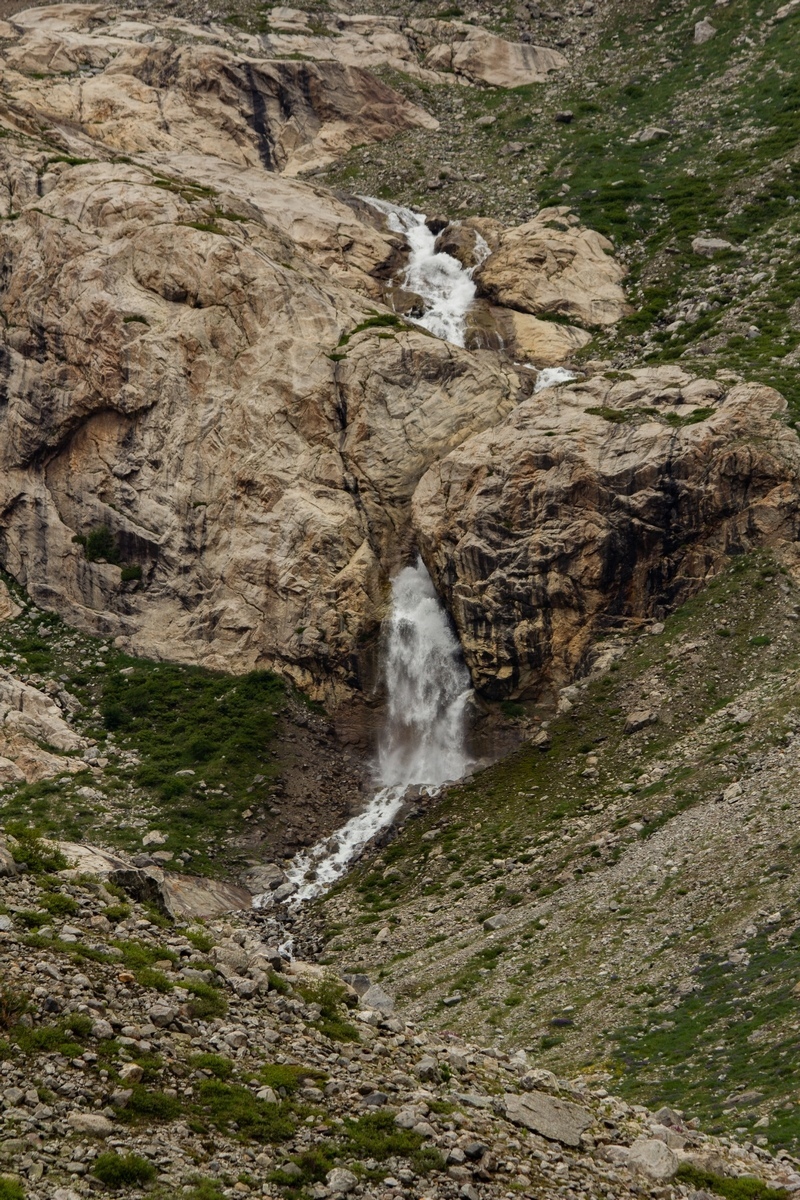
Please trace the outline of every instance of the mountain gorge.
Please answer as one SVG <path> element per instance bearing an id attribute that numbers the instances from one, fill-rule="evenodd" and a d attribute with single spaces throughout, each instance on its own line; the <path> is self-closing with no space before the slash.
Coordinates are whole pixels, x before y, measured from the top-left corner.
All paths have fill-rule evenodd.
<path id="1" fill-rule="evenodd" d="M 425 0 L 316 0 L 304 8 L 167 0 L 141 8 L 0 1 L 0 1016 L 3 1200 L 150 1195 L 459 1200 L 521 1196 L 782 1199 L 799 1190 L 797 901 L 798 439 L 798 2 L 486 4 L 444 9 Z"/>

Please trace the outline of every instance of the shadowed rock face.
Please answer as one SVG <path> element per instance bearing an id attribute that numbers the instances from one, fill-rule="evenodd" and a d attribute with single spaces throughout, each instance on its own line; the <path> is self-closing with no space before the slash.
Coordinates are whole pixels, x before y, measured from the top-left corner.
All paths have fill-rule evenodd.
<path id="1" fill-rule="evenodd" d="M 633 378 L 613 383 L 600 375 L 578 386 L 549 389 L 522 403 L 501 426 L 469 439 L 425 475 L 413 496 L 413 518 L 426 562 L 452 613 L 475 684 L 487 697 L 532 697 L 572 679 L 602 622 L 661 614 L 717 570 L 725 556 L 760 545 L 793 541 L 800 526 L 800 505 L 796 490 L 800 456 L 796 436 L 772 415 L 786 407 L 778 392 L 759 385 L 739 385 L 726 390 L 716 381 L 694 380 L 677 368 L 634 370 Z"/>

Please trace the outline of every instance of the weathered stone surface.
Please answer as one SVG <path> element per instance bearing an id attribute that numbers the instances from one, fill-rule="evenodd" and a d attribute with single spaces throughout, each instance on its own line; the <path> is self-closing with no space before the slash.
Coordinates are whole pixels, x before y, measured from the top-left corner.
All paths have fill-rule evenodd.
<path id="1" fill-rule="evenodd" d="M 60 773 L 77 773 L 86 766 L 82 761 L 61 756 L 43 748 L 41 742 L 58 750 L 75 752 L 87 748 L 88 742 L 74 731 L 63 717 L 61 710 L 50 695 L 16 678 L 0 668 L 0 782 L 36 782 Z"/>
<path id="2" fill-rule="evenodd" d="M 420 20 L 414 24 L 432 36 L 442 38 L 428 53 L 424 64 L 438 71 L 451 71 L 472 81 L 497 87 L 512 88 L 545 81 L 550 73 L 562 70 L 568 62 L 557 50 L 521 43 L 511 43 L 485 30 L 459 22 L 446 23 Z"/>
<path id="3" fill-rule="evenodd" d="M 474 681 L 488 696 L 527 696 L 568 683 L 587 651 L 600 614 L 643 618 L 691 593 L 730 553 L 758 545 L 781 547 L 790 555 L 800 522 L 796 482 L 800 458 L 796 437 L 772 416 L 786 406 L 780 394 L 762 385 L 737 385 L 726 390 L 719 382 L 696 380 L 676 367 L 632 371 L 632 378 L 614 381 L 598 375 L 580 384 L 547 389 L 521 404 L 499 428 L 471 438 L 427 473 L 414 495 L 414 522 L 426 562 L 454 618 Z"/>
<path id="4" fill-rule="evenodd" d="M 68 1115 L 68 1122 L 77 1133 L 81 1133 L 101 1138 L 106 1138 L 115 1132 L 116 1127 L 107 1117 L 98 1113 L 74 1112 Z"/>
<path id="5" fill-rule="evenodd" d="M 671 1179 L 677 1171 L 679 1164 L 678 1156 L 660 1139 L 643 1137 L 636 1140 L 632 1146 L 627 1160 L 630 1167 L 642 1172 L 652 1179 L 661 1182 Z"/>
<path id="6" fill-rule="evenodd" d="M 127 153 L 156 153 L 167 155 L 189 151 L 248 167 L 261 166 L 290 174 L 328 164 L 356 143 L 379 141 L 413 125 L 436 128 L 436 121 L 358 64 L 269 60 L 255 39 L 238 53 L 211 43 L 207 32 L 198 40 L 192 26 L 172 20 L 160 30 L 158 20 L 122 25 L 98 6 L 63 5 L 61 19 L 54 23 L 50 9 L 32 9 L 13 18 L 23 36 L 6 51 L 6 86 L 17 99 L 54 119 L 73 123 L 109 148 Z M 90 77 L 69 76 L 87 65 L 94 70 Z M 231 36 L 218 38 L 231 46 Z"/>
<path id="7" fill-rule="evenodd" d="M 305 19 L 285 18 L 286 8 L 271 13 L 268 46 L 273 54 L 295 53 L 319 61 L 335 61 L 346 65 L 370 68 L 389 67 L 432 83 L 449 83 L 455 78 L 507 88 L 545 81 L 551 73 L 563 70 L 567 65 L 567 59 L 555 49 L 511 42 L 467 23 L 430 18 L 412 19 L 407 25 L 395 16 L 335 13 L 330 15 L 319 14 L 328 31 L 313 31 Z"/>
<path id="8" fill-rule="evenodd" d="M 613 324 L 629 311 L 622 285 L 625 269 L 613 256 L 611 243 L 597 232 L 583 228 L 566 208 L 543 209 L 531 222 L 500 233 L 498 246 L 474 274 L 480 293 L 496 303 L 537 316 L 550 314 L 568 318 L 590 327 Z"/>
<path id="9" fill-rule="evenodd" d="M 581 1106 L 534 1090 L 521 1095 L 506 1094 L 504 1098 L 505 1111 L 508 1118 L 516 1124 L 520 1124 L 542 1136 L 569 1146 L 579 1146 L 581 1134 L 592 1122 L 592 1115 Z"/>
<path id="10" fill-rule="evenodd" d="M 371 328 L 350 339 L 344 361 L 330 359 L 341 336 L 364 319 L 363 301 L 317 269 L 337 242 L 337 201 L 261 172 L 261 201 L 313 248 L 314 263 L 271 221 L 221 222 L 218 233 L 191 227 L 198 209 L 176 189 L 155 186 L 151 172 L 122 164 L 63 165 L 47 182 L 47 196 L 12 201 L 22 214 L 0 231 L 6 267 L 3 376 L 16 401 L 0 414 L 0 561 L 43 603 L 76 624 L 116 635 L 128 650 L 222 666 L 275 667 L 311 690 L 331 694 L 358 681 L 360 658 L 384 611 L 386 578 L 405 554 L 410 497 L 423 471 L 470 433 L 489 426 L 512 409 L 521 384 L 513 372 L 414 331 L 380 339 Z M 122 584 L 119 566 L 88 561 L 73 537 L 103 523 L 113 530 L 124 560 L 141 566 L 141 582 Z M 373 263 L 372 244 L 388 245 L 376 228 L 361 224 L 341 205 Z M 36 164 L 13 159 L 8 166 L 15 193 L 24 191 Z M 33 358 L 31 336 L 42 304 L 54 315 Z"/>

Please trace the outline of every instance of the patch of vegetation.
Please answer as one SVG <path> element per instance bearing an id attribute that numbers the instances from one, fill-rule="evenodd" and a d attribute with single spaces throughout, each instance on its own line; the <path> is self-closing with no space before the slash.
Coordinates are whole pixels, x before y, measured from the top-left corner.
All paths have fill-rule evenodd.
<path id="1" fill-rule="evenodd" d="M 224 1081 L 230 1078 L 233 1073 L 234 1065 L 230 1059 L 224 1056 L 212 1053 L 200 1053 L 192 1056 L 190 1060 L 190 1064 L 194 1070 L 207 1072 L 216 1078 Z"/>
<path id="2" fill-rule="evenodd" d="M 43 841 L 38 830 L 13 822 L 6 825 L 6 829 L 16 843 L 15 858 L 18 862 L 24 862 L 29 871 L 36 875 L 53 874 L 68 867 L 67 859 L 59 849 Z"/>
<path id="3" fill-rule="evenodd" d="M 104 561 L 118 566 L 122 558 L 116 538 L 109 526 L 103 525 L 93 528 L 86 534 L 78 534 L 73 538 L 74 542 L 83 546 L 87 560 L 93 562 Z"/>
<path id="4" fill-rule="evenodd" d="M 341 1042 L 360 1041 L 359 1031 L 344 1018 L 342 1011 L 345 1005 L 346 989 L 332 980 L 327 979 L 319 982 L 303 982 L 296 984 L 296 989 L 309 1004 L 317 1004 L 321 1010 L 320 1018 L 309 1023 L 330 1039 Z"/>
<path id="5" fill-rule="evenodd" d="M 212 1020 L 226 1015 L 228 1006 L 226 998 L 220 990 L 212 985 L 197 981 L 190 981 L 185 985 L 192 994 L 192 998 L 188 1005 L 190 1015 L 195 1019 L 204 1020 Z"/>
<path id="6" fill-rule="evenodd" d="M 226 1134 L 234 1134 L 241 1140 L 251 1140 L 263 1143 L 280 1143 L 292 1137 L 296 1130 L 291 1108 L 284 1104 L 274 1104 L 259 1100 L 248 1088 L 216 1079 L 202 1081 L 196 1090 L 195 1111 L 202 1121 Z"/>
<path id="7" fill-rule="evenodd" d="M 747 1176 L 733 1177 L 722 1176 L 706 1170 L 685 1161 L 679 1165 L 676 1177 L 677 1181 L 688 1185 L 698 1191 L 706 1191 L 730 1200 L 788 1200 L 788 1194 L 785 1189 L 770 1187 L 761 1180 Z"/>
<path id="8" fill-rule="evenodd" d="M 112 1188 L 146 1185 L 156 1177 L 156 1168 L 146 1159 L 134 1153 L 123 1155 L 107 1150 L 99 1155 L 93 1164 L 92 1172 L 100 1182 Z"/>
<path id="9" fill-rule="evenodd" d="M 337 344 L 339 347 L 347 345 L 354 336 L 368 329 L 377 328 L 389 328 L 397 330 L 406 330 L 410 328 L 403 319 L 392 313 L 376 313 L 357 325 L 349 332 L 341 335 Z"/>
<path id="10" fill-rule="evenodd" d="M 0 1200 L 25 1200 L 25 1193 L 22 1186 L 18 1180 L 5 1176 L 0 1176 Z"/>

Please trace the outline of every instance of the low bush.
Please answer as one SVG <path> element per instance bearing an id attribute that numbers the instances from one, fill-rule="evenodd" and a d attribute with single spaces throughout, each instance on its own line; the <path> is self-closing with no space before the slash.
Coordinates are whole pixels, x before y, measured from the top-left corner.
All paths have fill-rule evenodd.
<path id="1" fill-rule="evenodd" d="M 151 1182 L 156 1176 L 156 1169 L 148 1160 L 136 1154 L 121 1155 L 115 1152 L 108 1151 L 100 1154 L 94 1163 L 93 1174 L 105 1185 L 112 1188 L 141 1185 Z"/>

